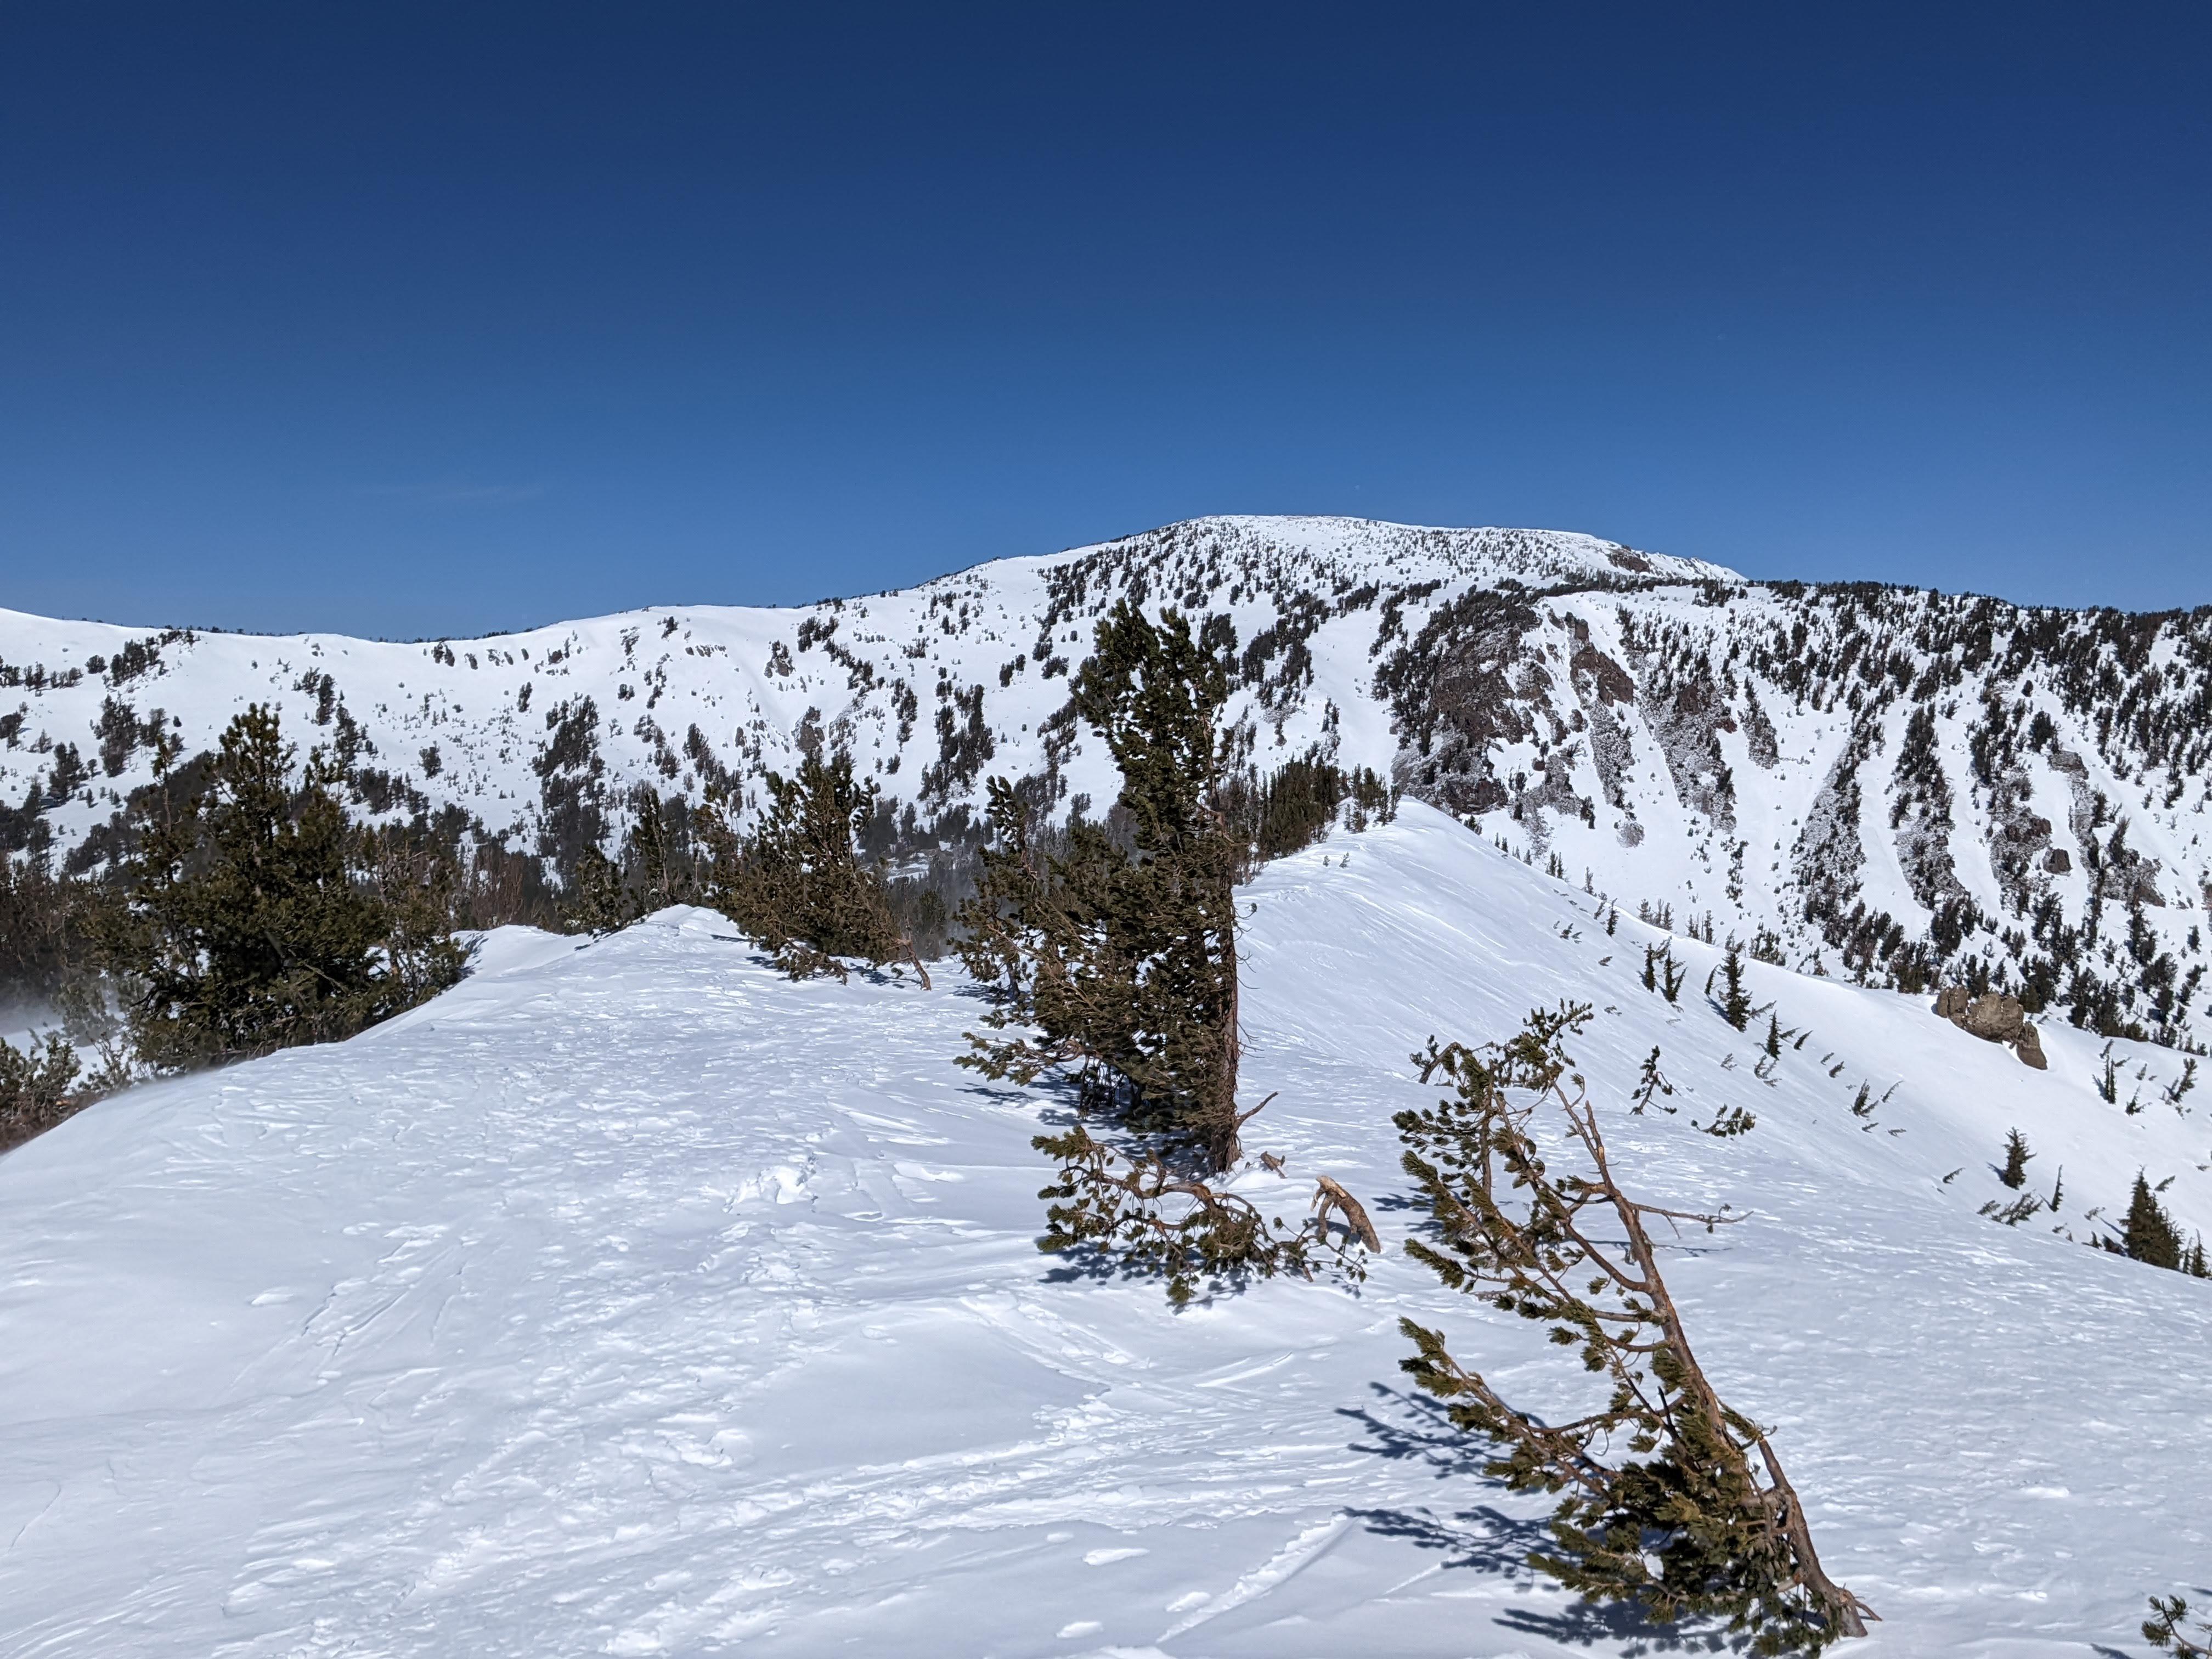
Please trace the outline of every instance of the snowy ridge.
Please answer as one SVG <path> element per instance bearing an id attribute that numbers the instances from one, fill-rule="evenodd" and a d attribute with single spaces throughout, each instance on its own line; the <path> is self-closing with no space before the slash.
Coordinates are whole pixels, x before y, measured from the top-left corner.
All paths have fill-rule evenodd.
<path id="1" fill-rule="evenodd" d="M 1776 1432 L 1831 1570 L 1885 1615 L 1855 1654 L 2035 1656 L 2130 1642 L 2146 1592 L 2201 1582 L 2211 1543 L 2197 1487 L 2212 1454 L 2212 1286 L 2070 1243 L 2147 1169 L 2185 1228 L 2212 1228 L 2212 1127 L 2153 1096 L 2179 1065 L 2168 1050 L 2116 1046 L 2149 1107 L 2132 1115 L 2094 1092 L 2100 1043 L 2059 1025 L 2041 1074 L 1898 996 L 1753 964 L 1753 990 L 1810 1036 L 1762 1081 L 1753 1045 L 1695 995 L 1717 951 L 1678 939 L 1692 975 L 1679 1008 L 1640 988 L 1640 947 L 1662 935 L 1496 851 L 1442 815 L 1411 804 L 1394 826 L 1327 842 L 1262 873 L 1246 935 L 1247 1090 L 1281 1090 L 1250 1141 L 1288 1158 L 1290 1181 L 1251 1166 L 1239 1184 L 1297 1212 L 1322 1171 L 1365 1195 L 1392 1249 L 1361 1292 L 1279 1283 L 1174 1315 L 1155 1286 L 1060 1274 L 1035 1252 L 1037 1126 L 1065 1109 L 1052 1093 L 986 1087 L 951 1063 L 977 1012 L 950 968 L 932 994 L 906 980 L 784 982 L 708 912 L 672 910 L 593 945 L 506 930 L 455 992 L 361 1038 L 128 1091 L 0 1160 L 0 1650 L 31 1656 L 951 1652 L 1003 1656 L 1631 1655 L 1651 1636 L 1580 1612 L 1525 1569 L 1537 1510 L 1483 1480 L 1480 1457 L 1399 1389 L 1400 1314 L 1437 1323 L 1516 1394 L 1571 1402 L 1583 1376 L 1532 1328 L 1453 1297 L 1394 1249 L 1410 1224 L 1389 1115 L 1421 1097 L 1406 1056 L 1428 1036 L 1502 1036 L 1534 1002 L 1594 1001 L 1581 1059 L 1615 1151 L 1653 1199 L 1750 1209 L 1750 1220 L 1669 1251 L 1667 1268 L 1717 1385 Z M 2008 1228 L 1982 1216 L 2006 1129 L 2033 1144 L 2032 1191 L 2064 1173 L 2063 1209 Z M 1657 1044 L 1678 1110 L 1630 1115 L 1625 1096 Z M 1721 1140 L 1694 1126 L 1740 1104 L 1758 1127 Z"/>
<path id="2" fill-rule="evenodd" d="M 783 611 L 710 606 L 640 611 L 487 639 L 415 643 L 147 632 L 0 614 L 0 845 L 46 841 L 83 868 L 114 850 L 102 827 L 149 772 L 156 724 L 196 752 L 251 701 L 277 705 L 295 739 L 333 750 L 353 774 L 356 809 L 385 818 L 443 813 L 561 865 L 585 836 L 618 842 L 633 791 L 694 799 L 724 779 L 738 789 L 817 745 L 848 750 L 897 810 L 903 851 L 959 842 L 990 775 L 1048 776 L 1065 806 L 1101 811 L 1114 793 L 1110 764 L 1066 705 L 1097 618 L 1118 599 L 1209 618 L 1234 633 L 1238 685 L 1229 713 L 1255 767 L 1310 751 L 1375 769 L 1538 861 L 1719 938 L 1769 936 L 1768 954 L 1886 983 L 1985 975 L 2057 1008 L 2095 1002 L 2094 1024 L 2184 1041 L 2207 1009 L 2205 930 L 2212 899 L 2212 613 L 2145 617 L 2039 610 L 1901 589 L 1749 583 L 1722 568 L 1559 532 L 1429 529 L 1338 519 L 1212 518 L 1057 555 L 982 565 L 911 589 Z"/>

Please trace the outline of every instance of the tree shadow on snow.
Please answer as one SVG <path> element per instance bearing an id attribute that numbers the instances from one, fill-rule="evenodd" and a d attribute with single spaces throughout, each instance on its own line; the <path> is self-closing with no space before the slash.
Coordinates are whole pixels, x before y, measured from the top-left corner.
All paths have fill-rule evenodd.
<path id="1" fill-rule="evenodd" d="M 1517 1632 L 1538 1635 L 1564 1644 L 1589 1647 L 1603 1642 L 1627 1659 L 1656 1652 L 1716 1653 L 1746 1650 L 1752 1638 L 1747 1634 L 1730 1635 L 1717 1624 L 1707 1622 L 1665 1625 L 1651 1622 L 1632 1604 L 1620 1602 L 1595 1603 L 1583 1600 L 1555 1613 L 1523 1607 L 1508 1608 L 1496 1622 Z"/>
<path id="2" fill-rule="evenodd" d="M 1444 1555 L 1445 1570 L 1468 1569 L 1504 1578 L 1514 1586 L 1532 1588 L 1543 1577 L 1528 1558 L 1553 1541 L 1546 1517 L 1512 1516 L 1487 1504 L 1441 1516 L 1425 1507 L 1346 1510 L 1373 1533 Z M 1502 1495 L 1508 1488 L 1482 1472 L 1493 1454 L 1483 1442 L 1454 1425 L 1438 1401 L 1374 1382 L 1375 1405 L 1338 1410 L 1364 1431 L 1351 1449 L 1373 1455 L 1424 1463 L 1438 1480 L 1474 1480 Z M 1519 1606 L 1501 1613 L 1497 1622 L 1508 1628 L 1575 1646 L 1612 1645 L 1627 1659 L 1657 1652 L 1722 1652 L 1747 1647 L 1748 1637 L 1730 1637 L 1715 1624 L 1703 1621 L 1672 1626 L 1654 1623 L 1629 1604 L 1577 1601 L 1559 1610 Z"/>

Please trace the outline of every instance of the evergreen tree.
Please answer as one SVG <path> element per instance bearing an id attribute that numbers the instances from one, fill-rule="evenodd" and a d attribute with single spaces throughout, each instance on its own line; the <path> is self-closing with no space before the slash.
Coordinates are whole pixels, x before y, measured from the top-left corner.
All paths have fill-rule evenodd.
<path id="1" fill-rule="evenodd" d="M 398 916 L 376 890 L 365 843 L 349 826 L 331 767 L 316 754 L 297 780 L 274 712 L 257 704 L 234 720 L 223 734 L 204 788 L 178 802 L 160 791 L 137 824 L 137 847 L 123 870 L 125 903 L 107 925 L 106 953 L 129 988 L 132 1039 L 141 1059 L 158 1070 L 171 1070 L 351 1035 L 458 981 L 465 963 L 459 946 L 421 915 Z"/>
<path id="2" fill-rule="evenodd" d="M 0 1152 L 13 1146 L 69 1116 L 74 1105 L 69 1092 L 80 1068 L 71 1045 L 58 1035 L 49 1034 L 43 1044 L 27 1043 L 22 1050 L 0 1041 Z"/>
<path id="3" fill-rule="evenodd" d="M 995 839 L 979 892 L 963 918 L 969 938 L 962 952 L 974 973 L 1001 997 L 994 1026 L 1034 1025 L 1038 1037 L 975 1038 L 969 1062 L 993 1076 L 1032 1077 L 1053 1066 L 1078 1065 L 1126 1105 L 1134 1121 L 1194 1144 L 1210 1170 L 1228 1170 L 1242 1158 L 1239 1130 L 1252 1113 L 1238 1110 L 1237 968 L 1233 884 L 1243 852 L 1215 798 L 1227 751 L 1214 720 L 1229 687 L 1226 666 L 1172 610 L 1156 625 L 1124 600 L 1097 627 L 1094 653 L 1074 680 L 1073 707 L 1106 741 L 1123 779 L 1118 803 L 1130 827 L 1127 850 L 1091 826 L 1075 826 L 1065 857 L 1038 852 L 1016 790 L 1000 779 L 990 786 Z"/>
<path id="4" fill-rule="evenodd" d="M 2142 1636 L 2154 1648 L 2175 1656 L 2175 1659 L 2212 1659 L 2212 1624 L 2200 1619 L 2185 1627 L 2190 1610 L 2186 1600 L 2179 1595 L 2166 1597 L 2153 1595 L 2149 1599 L 2153 1617 L 2142 1624 Z"/>
<path id="5" fill-rule="evenodd" d="M 1723 989 L 1719 1006 L 1723 1018 L 1735 1030 L 1744 1031 L 1756 1010 L 1747 988 L 1743 957 L 1741 948 L 1731 942 L 1719 969 Z M 1773 1035 L 1778 1048 L 1778 1031 Z"/>
<path id="6" fill-rule="evenodd" d="M 2026 1186 L 2027 1164 L 2033 1157 L 2023 1135 L 2016 1127 L 2008 1131 L 2005 1150 L 2005 1162 L 1999 1176 L 2001 1182 L 2008 1188 L 2017 1190 Z"/>
<path id="7" fill-rule="evenodd" d="M 1239 1109 L 1235 880 L 1249 844 L 1223 807 L 1220 787 L 1227 747 L 1214 725 L 1229 680 L 1218 653 L 1172 611 L 1156 625 L 1124 601 L 1097 628 L 1095 653 L 1075 680 L 1073 707 L 1106 740 L 1123 778 L 1117 808 L 1127 841 L 1079 818 L 1060 836 L 1040 823 L 1042 804 L 1002 777 L 989 784 L 992 838 L 975 896 L 963 913 L 963 960 L 997 1003 L 961 1064 L 1024 1083 L 1058 1067 L 1077 1072 L 1085 1106 L 1109 1105 L 1126 1128 L 1153 1138 L 1123 1155 L 1078 1126 L 1034 1143 L 1057 1161 L 1042 1249 L 1087 1249 L 1166 1281 L 1171 1300 L 1186 1302 L 1202 1283 L 1220 1285 L 1291 1271 L 1310 1278 L 1318 1253 L 1354 1280 L 1364 1274 L 1352 1246 L 1376 1251 L 1380 1242 L 1355 1199 L 1326 1177 L 1317 1184 L 1310 1219 L 1296 1229 L 1202 1177 L 1241 1160 L 1240 1129 L 1263 1105 Z M 1285 839 L 1312 828 L 1303 806 L 1276 826 Z M 1371 775 L 1363 787 L 1385 811 L 1389 798 Z M 1344 1236 L 1331 1231 L 1331 1214 L 1344 1215 Z M 1312 801 L 1309 779 L 1294 799 Z"/>
<path id="8" fill-rule="evenodd" d="M 2124 1225 L 2122 1241 L 2123 1252 L 2132 1259 L 2169 1269 L 2182 1267 L 2183 1247 L 2179 1231 L 2160 1202 L 2144 1175 L 2139 1171 Z"/>
<path id="9" fill-rule="evenodd" d="M 849 756 L 840 751 L 827 762 L 809 754 L 791 779 L 772 772 L 766 776 L 767 807 L 752 833 L 740 840 L 718 816 L 709 815 L 703 826 L 713 856 L 705 889 L 708 901 L 765 946 L 791 978 L 848 974 L 839 957 L 856 957 L 874 965 L 910 959 L 927 986 L 929 981 L 911 944 L 891 920 L 882 878 L 860 859 L 857 842 L 874 810 L 877 785 L 855 780 Z"/>
<path id="10" fill-rule="evenodd" d="M 1764 1431 L 1720 1400 L 1698 1363 L 1661 1272 L 1650 1223 L 1713 1227 L 1739 1218 L 1669 1211 L 1632 1199 L 1620 1183 L 1586 1092 L 1562 1044 L 1591 1017 L 1587 1005 L 1534 1012 L 1515 1039 L 1477 1050 L 1434 1042 L 1415 1057 L 1425 1081 L 1441 1075 L 1453 1091 L 1431 1109 L 1398 1114 L 1405 1163 L 1438 1225 L 1433 1239 L 1409 1238 L 1406 1249 L 1452 1287 L 1549 1328 L 1553 1341 L 1578 1350 L 1584 1367 L 1611 1382 L 1606 1406 L 1569 1421 L 1512 1406 L 1484 1376 L 1459 1364 L 1439 1332 L 1401 1321 L 1416 1351 L 1402 1367 L 1448 1407 L 1452 1421 L 1501 1449 L 1485 1472 L 1516 1490 L 1559 1496 L 1551 1527 L 1558 1546 L 1530 1563 L 1590 1600 L 1632 1601 L 1661 1624 L 1699 1615 L 1724 1617 L 1760 1654 L 1816 1653 L 1838 1637 L 1864 1635 L 1865 1605 L 1825 1575 L 1800 1501 Z M 1563 1132 L 1538 1142 L 1533 1123 L 1548 1108 Z"/>

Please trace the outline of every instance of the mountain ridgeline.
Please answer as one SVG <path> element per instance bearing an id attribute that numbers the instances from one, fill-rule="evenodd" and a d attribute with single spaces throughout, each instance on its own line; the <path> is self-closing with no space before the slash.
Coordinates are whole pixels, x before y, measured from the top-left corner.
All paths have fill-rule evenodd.
<path id="1" fill-rule="evenodd" d="M 2185 1044 L 2205 1008 L 2206 802 L 2212 782 L 2212 611 L 2152 614 L 2020 607 L 1997 599 L 1860 584 L 1753 583 L 1721 568 L 1563 532 L 1417 528 L 1339 519 L 1211 518 L 1060 555 L 988 563 L 911 589 L 786 611 L 702 606 L 642 611 L 489 638 L 410 643 L 137 629 L 0 613 L 0 848 L 96 877 L 125 852 L 132 792 L 155 789 L 155 756 L 199 754 L 251 703 L 276 709 L 293 741 L 321 749 L 356 815 L 446 842 L 462 855 L 474 921 L 546 920 L 592 849 L 618 859 L 645 838 L 679 859 L 686 806 L 714 793 L 744 819 L 806 757 L 844 754 L 878 792 L 862 847 L 941 917 L 973 878 L 990 777 L 1009 777 L 1052 816 L 1105 817 L 1118 786 L 1111 757 L 1078 717 L 1070 688 L 1115 602 L 1179 611 L 1231 666 L 1222 718 L 1254 800 L 1293 762 L 1372 770 L 1522 856 L 1662 925 L 1801 969 L 1917 991 L 1946 982 L 2004 991 L 2097 1030 Z"/>

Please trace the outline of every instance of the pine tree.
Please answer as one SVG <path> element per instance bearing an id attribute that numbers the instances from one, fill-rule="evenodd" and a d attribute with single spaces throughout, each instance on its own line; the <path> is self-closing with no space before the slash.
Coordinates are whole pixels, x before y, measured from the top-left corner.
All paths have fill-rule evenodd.
<path id="1" fill-rule="evenodd" d="M 1228 687 L 1225 665 L 1172 610 L 1156 625 L 1124 600 L 1098 626 L 1094 653 L 1074 681 L 1073 707 L 1106 741 L 1123 778 L 1118 802 L 1130 825 L 1131 848 L 1121 849 L 1097 827 L 1076 825 L 1064 857 L 1038 852 L 1018 793 L 1002 779 L 990 784 L 994 841 L 980 891 L 964 915 L 968 966 L 1000 997 L 994 1027 L 1036 1026 L 1036 1037 L 973 1037 L 969 1062 L 991 1075 L 1029 1079 L 1056 1066 L 1081 1066 L 1144 1127 L 1167 1130 L 1195 1146 L 1210 1170 L 1227 1170 L 1241 1158 L 1240 1128 L 1253 1113 L 1238 1109 L 1237 965 L 1233 881 L 1242 851 L 1214 801 L 1226 748 L 1213 723 Z"/>
<path id="2" fill-rule="evenodd" d="M 739 840 L 719 817 L 709 815 L 704 828 L 713 856 L 705 890 L 707 899 L 771 951 L 780 967 L 794 979 L 826 975 L 848 976 L 840 957 L 856 957 L 873 964 L 910 960 L 927 987 L 928 977 L 912 946 L 891 918 L 881 876 L 860 860 L 857 842 L 875 808 L 877 784 L 856 781 L 849 757 L 841 751 L 827 762 L 810 754 L 793 778 L 767 775 L 767 806 L 753 833 Z"/>
<path id="3" fill-rule="evenodd" d="M 1720 970 L 1724 988 L 1719 1007 L 1723 1017 L 1732 1028 L 1739 1031 L 1744 1031 L 1754 1011 L 1752 998 L 1747 988 L 1743 958 L 1741 948 L 1732 943 L 1729 946 Z"/>
<path id="4" fill-rule="evenodd" d="M 365 842 L 349 825 L 334 787 L 338 775 L 319 753 L 311 756 L 298 779 L 275 712 L 257 704 L 234 720 L 223 734 L 204 789 L 175 803 L 163 794 L 138 823 L 138 846 L 124 870 L 125 906 L 108 923 L 106 955 L 131 987 L 131 1036 L 141 1059 L 156 1069 L 171 1070 L 351 1035 L 458 981 L 465 957 L 448 933 L 410 924 L 378 895 Z"/>
<path id="5" fill-rule="evenodd" d="M 2195 1621 L 2193 1633 L 2183 1625 L 2189 1613 L 2189 1604 L 2182 1596 L 2162 1597 L 2154 1595 L 2149 1598 L 2153 1617 L 2142 1624 L 2142 1633 L 2154 1649 L 2174 1655 L 2176 1659 L 2212 1659 L 2212 1624 L 2201 1620 Z"/>
<path id="6" fill-rule="evenodd" d="M 2027 1164 L 2033 1157 L 2023 1135 L 2016 1127 L 2008 1131 L 2005 1150 L 2005 1163 L 1998 1176 L 2002 1183 L 2015 1190 L 2025 1187 L 2027 1177 Z"/>
<path id="7" fill-rule="evenodd" d="M 1478 1050 L 1435 1042 L 1413 1057 L 1425 1081 L 1441 1076 L 1453 1091 L 1432 1108 L 1398 1114 L 1404 1161 L 1438 1225 L 1433 1241 L 1410 1237 L 1405 1248 L 1447 1284 L 1508 1313 L 1547 1324 L 1553 1342 L 1578 1350 L 1584 1367 L 1611 1382 L 1607 1405 L 1571 1421 L 1517 1407 L 1451 1354 L 1441 1333 L 1401 1320 L 1416 1351 L 1401 1366 L 1447 1407 L 1452 1422 L 1501 1449 L 1485 1472 L 1515 1490 L 1560 1495 L 1551 1524 L 1557 1547 L 1530 1563 L 1589 1600 L 1632 1601 L 1660 1624 L 1699 1615 L 1724 1617 L 1760 1654 L 1817 1653 L 1838 1636 L 1864 1635 L 1865 1605 L 1823 1571 L 1802 1507 L 1765 1431 L 1720 1400 L 1691 1350 L 1680 1314 L 1661 1274 L 1651 1223 L 1714 1228 L 1741 1218 L 1671 1211 L 1632 1199 L 1620 1183 L 1585 1089 L 1562 1044 L 1590 1018 L 1587 1005 L 1533 1012 L 1518 1036 Z M 1534 1119 L 1554 1111 L 1562 1133 L 1537 1139 Z"/>
<path id="8" fill-rule="evenodd" d="M 1078 1073 L 1085 1107 L 1107 1107 L 1125 1130 L 1150 1139 L 1123 1154 L 1079 1126 L 1034 1142 L 1057 1162 L 1042 1249 L 1094 1250 L 1130 1270 L 1160 1277 L 1178 1304 L 1204 1285 L 1228 1285 L 1287 1271 L 1308 1276 L 1322 1255 L 1355 1280 L 1364 1272 L 1352 1249 L 1380 1248 L 1356 1200 L 1325 1178 L 1317 1187 L 1311 1218 L 1297 1229 L 1202 1177 L 1239 1162 L 1241 1127 L 1268 1102 L 1240 1109 L 1235 879 L 1249 843 L 1222 810 L 1220 787 L 1227 745 L 1214 724 L 1229 682 L 1221 655 L 1171 610 L 1156 625 L 1124 601 L 1097 627 L 1095 652 L 1074 681 L 1073 708 L 1105 739 L 1122 776 L 1117 817 L 1127 824 L 1127 842 L 1081 819 L 1060 835 L 1042 824 L 1042 802 L 1002 777 L 989 783 L 992 834 L 975 896 L 963 911 L 963 961 L 997 1004 L 960 1064 L 1023 1083 L 1064 1067 Z M 1344 1237 L 1331 1232 L 1331 1214 L 1346 1217 Z"/>
<path id="9" fill-rule="evenodd" d="M 42 1045 L 27 1042 L 22 1050 L 0 1041 L 0 1151 L 13 1146 L 69 1116 L 74 1106 L 70 1091 L 79 1073 L 79 1063 L 71 1045 L 59 1035 L 49 1034 Z"/>
<path id="10" fill-rule="evenodd" d="M 2144 1174 L 2138 1172 L 2122 1234 L 2122 1249 L 2130 1258 L 2162 1267 L 2177 1270 L 2182 1267 L 2183 1247 L 2178 1230 L 2158 1200 Z"/>

